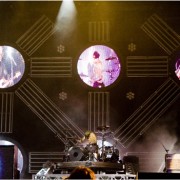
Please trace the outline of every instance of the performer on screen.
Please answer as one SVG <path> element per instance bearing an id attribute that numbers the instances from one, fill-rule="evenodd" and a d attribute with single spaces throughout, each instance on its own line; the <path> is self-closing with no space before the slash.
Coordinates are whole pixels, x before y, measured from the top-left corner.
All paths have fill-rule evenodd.
<path id="1" fill-rule="evenodd" d="M 5 55 L 5 51 L 4 47 L 0 46 L 0 88 L 6 88 L 10 86 L 14 85 L 14 80 L 18 78 L 21 74 L 21 72 L 19 71 L 17 71 L 14 73 L 12 62 L 13 60 L 7 56 Z M 9 61 L 10 65 L 8 67 L 8 63 Z M 6 63 L 5 61 L 6 59 Z"/>
<path id="2" fill-rule="evenodd" d="M 4 47 L 0 46 L 0 88 L 4 88 L 7 87 L 8 83 L 8 78 L 7 77 L 8 75 L 4 60 L 4 55 L 3 48 Z"/>
<path id="3" fill-rule="evenodd" d="M 99 59 L 100 55 L 98 51 L 94 51 L 93 55 L 93 59 L 92 62 L 88 64 L 88 75 L 90 78 L 91 83 L 93 87 L 100 88 L 104 87 L 104 85 L 103 80 L 104 82 L 103 75 L 103 65 L 101 60 Z"/>
<path id="4" fill-rule="evenodd" d="M 180 81 L 180 59 L 178 59 L 176 63 L 176 70 L 175 71 L 176 75 Z"/>

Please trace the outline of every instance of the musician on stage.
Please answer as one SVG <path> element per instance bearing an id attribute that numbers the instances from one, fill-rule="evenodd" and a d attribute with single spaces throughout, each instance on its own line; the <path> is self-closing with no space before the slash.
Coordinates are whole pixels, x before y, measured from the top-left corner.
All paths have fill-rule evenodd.
<path id="1" fill-rule="evenodd" d="M 85 148 L 85 152 L 88 153 L 90 160 L 95 161 L 97 161 L 98 151 L 97 138 L 94 132 L 90 131 L 86 131 L 83 137 L 79 140 L 77 140 L 79 144 Z"/>
<path id="2" fill-rule="evenodd" d="M 90 131 L 86 131 L 83 138 L 81 138 L 80 142 L 83 143 L 93 144 L 97 144 L 97 138 L 94 132 Z"/>

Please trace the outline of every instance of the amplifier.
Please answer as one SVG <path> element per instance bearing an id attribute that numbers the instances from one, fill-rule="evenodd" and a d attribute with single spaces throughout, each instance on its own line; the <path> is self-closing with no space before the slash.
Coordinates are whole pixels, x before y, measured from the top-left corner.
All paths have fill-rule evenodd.
<path id="1" fill-rule="evenodd" d="M 166 154 L 165 157 L 165 164 L 166 172 L 180 172 L 180 154 Z"/>

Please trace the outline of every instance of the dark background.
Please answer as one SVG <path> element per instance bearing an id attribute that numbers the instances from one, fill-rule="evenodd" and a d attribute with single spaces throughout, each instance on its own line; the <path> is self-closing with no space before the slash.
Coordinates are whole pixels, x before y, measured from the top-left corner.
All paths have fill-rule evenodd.
<path id="1" fill-rule="evenodd" d="M 28 156 L 29 152 L 60 152 L 64 150 L 64 145 L 48 127 L 43 122 L 16 94 L 17 89 L 28 79 L 31 79 L 47 96 L 51 100 L 78 126 L 84 131 L 88 128 L 87 122 L 88 118 L 88 92 L 109 92 L 110 100 L 109 113 L 110 111 L 110 126 L 112 133 L 145 102 L 168 78 L 172 78 L 179 87 L 179 81 L 174 74 L 175 58 L 179 51 L 179 46 L 170 56 L 140 28 L 154 12 L 178 34 L 180 33 L 180 28 L 179 24 L 180 20 L 179 2 L 123 2 L 119 1 L 115 2 L 95 2 L 75 1 L 77 12 L 76 23 L 76 27 L 73 31 L 69 30 L 65 37 L 61 25 L 60 30 L 51 36 L 30 56 L 20 48 L 16 42 L 42 15 L 46 15 L 54 24 L 60 7 L 61 2 L 50 2 L 46 1 L 34 2 L 0 2 L 0 45 L 8 45 L 15 48 L 21 52 L 24 58 L 26 65 L 25 73 L 22 79 L 18 84 L 11 88 L 0 90 L 0 93 L 11 92 L 15 93 L 14 99 L 13 132 L 7 134 L 1 133 L 3 139 L 9 139 L 16 143 L 24 154 L 24 167 L 23 172 L 25 178 L 28 173 Z M 150 152 L 154 153 L 159 152 L 163 155 L 166 153 L 164 147 L 172 152 L 179 153 L 179 137 L 180 101 L 178 97 L 158 119 L 127 148 L 118 146 L 122 158 L 128 152 L 146 153 Z M 104 89 L 93 89 L 83 84 L 77 73 L 77 62 L 80 55 L 85 49 L 96 44 L 100 44 L 108 46 L 115 50 L 121 62 L 121 72 L 117 81 L 111 86 Z M 169 74 L 165 77 L 127 77 L 126 72 L 126 61 L 128 56 L 169 56 Z M 68 78 L 38 78 L 30 76 L 30 58 L 37 57 L 67 57 L 72 57 L 72 77 Z M 110 41 L 106 42 L 99 41 L 93 42 L 89 42 L 88 27 L 88 23 L 92 21 L 108 21 L 110 25 Z M 68 98 L 63 101 L 59 98 L 59 93 L 63 91 L 67 93 Z M 57 50 L 57 46 L 61 44 L 65 45 L 65 50 L 61 55 Z M 131 53 L 128 49 L 128 45 L 133 42 L 136 46 L 136 50 Z M 135 98 L 131 100 L 126 98 L 126 93 L 131 92 L 135 93 Z"/>

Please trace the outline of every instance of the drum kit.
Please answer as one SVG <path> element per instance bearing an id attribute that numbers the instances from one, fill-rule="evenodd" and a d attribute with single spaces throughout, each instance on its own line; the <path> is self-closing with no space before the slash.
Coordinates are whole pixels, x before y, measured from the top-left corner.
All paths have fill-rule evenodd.
<path id="1" fill-rule="evenodd" d="M 66 137 L 65 146 L 65 155 L 63 161 L 67 162 L 70 161 L 85 161 L 104 162 L 119 162 L 119 151 L 116 147 L 117 143 L 117 139 L 114 138 L 116 143 L 114 145 L 108 144 L 107 145 L 106 138 L 107 137 L 108 137 L 113 133 L 109 131 L 110 126 L 100 126 L 97 128 L 98 132 L 96 132 L 100 137 L 101 141 L 99 145 L 97 144 L 92 144 L 86 143 L 85 145 L 80 143 L 78 143 L 74 146 L 70 147 L 69 142 L 70 138 L 72 140 L 72 137 Z M 76 140 L 76 138 L 73 138 L 74 139 Z"/>

